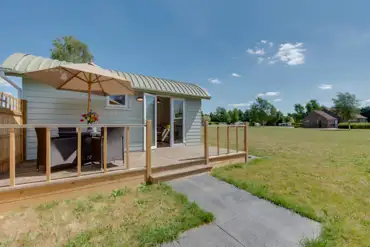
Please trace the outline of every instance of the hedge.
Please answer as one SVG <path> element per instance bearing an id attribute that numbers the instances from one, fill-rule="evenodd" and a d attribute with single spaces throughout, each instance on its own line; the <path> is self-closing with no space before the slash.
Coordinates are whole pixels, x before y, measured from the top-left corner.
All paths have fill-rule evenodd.
<path id="1" fill-rule="evenodd" d="M 366 122 L 362 123 L 350 123 L 351 129 L 370 129 L 370 123 Z M 348 129 L 348 123 L 339 123 L 338 128 L 343 129 Z"/>
<path id="2" fill-rule="evenodd" d="M 302 127 L 302 123 L 300 122 L 296 122 L 298 123 L 293 123 L 294 128 L 301 128 Z"/>

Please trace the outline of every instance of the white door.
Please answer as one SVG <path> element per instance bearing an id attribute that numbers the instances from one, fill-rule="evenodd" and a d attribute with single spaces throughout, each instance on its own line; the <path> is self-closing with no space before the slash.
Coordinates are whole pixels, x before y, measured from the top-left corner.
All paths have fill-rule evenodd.
<path id="1" fill-rule="evenodd" d="M 157 146 L 157 97 L 154 95 L 148 94 L 144 94 L 144 122 L 145 124 L 146 120 L 151 120 L 152 122 L 152 148 L 156 148 Z M 145 127 L 144 129 L 144 150 L 146 146 L 146 140 Z"/>
<path id="2" fill-rule="evenodd" d="M 171 98 L 171 103 L 171 146 L 185 143 L 185 101 L 182 99 Z"/>

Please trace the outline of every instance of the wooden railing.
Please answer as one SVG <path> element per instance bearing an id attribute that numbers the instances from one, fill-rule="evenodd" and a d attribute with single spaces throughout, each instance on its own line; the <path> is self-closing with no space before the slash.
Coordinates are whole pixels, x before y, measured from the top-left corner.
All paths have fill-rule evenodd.
<path id="1" fill-rule="evenodd" d="M 213 125 L 209 126 L 208 121 L 204 121 L 204 129 L 203 127 L 204 132 L 203 136 L 204 146 L 204 153 L 205 165 L 209 164 L 210 157 L 209 152 L 209 127 L 216 128 L 216 145 L 217 155 L 220 155 L 220 129 L 222 128 L 226 128 L 226 149 L 227 154 L 230 154 L 230 143 L 231 145 L 230 136 L 230 130 L 231 128 L 235 128 L 235 151 L 238 155 L 240 153 L 244 154 L 244 158 L 246 163 L 248 160 L 248 123 L 246 123 L 242 125 Z M 242 128 L 243 130 L 243 151 L 239 150 L 239 132 L 238 130 Z"/>
<path id="2" fill-rule="evenodd" d="M 0 130 L 9 129 L 9 144 L 8 142 L 9 149 L 9 186 L 16 186 L 16 173 L 15 134 L 16 130 L 31 128 L 46 128 L 45 143 L 46 152 L 45 175 L 45 181 L 49 182 L 52 180 L 51 175 L 51 128 L 77 128 L 77 177 L 81 177 L 82 155 L 82 128 L 90 127 L 84 124 L 77 124 L 73 125 L 69 124 L 51 124 L 47 125 L 33 124 L 20 125 L 8 124 L 0 125 Z M 126 141 L 125 142 L 125 155 L 124 159 L 126 164 L 126 169 L 130 169 L 130 134 L 131 128 L 137 127 L 146 128 L 146 145 L 145 150 L 146 154 L 145 165 L 146 169 L 145 176 L 145 181 L 149 182 L 152 168 L 151 157 L 152 148 L 151 150 L 152 128 L 151 129 L 152 123 L 149 119 L 145 124 L 132 124 L 128 125 L 116 124 L 97 124 L 93 127 L 99 128 L 103 128 L 103 133 L 100 134 L 103 136 L 103 174 L 108 173 L 107 160 L 107 129 L 111 127 L 121 127 L 125 128 Z"/>

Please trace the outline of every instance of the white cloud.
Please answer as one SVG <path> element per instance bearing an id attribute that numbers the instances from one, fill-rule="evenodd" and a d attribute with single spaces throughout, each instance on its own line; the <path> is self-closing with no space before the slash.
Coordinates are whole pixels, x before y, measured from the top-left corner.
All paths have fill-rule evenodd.
<path id="1" fill-rule="evenodd" d="M 279 98 L 277 99 L 275 99 L 274 102 L 279 102 L 283 100 Z"/>
<path id="2" fill-rule="evenodd" d="M 288 43 L 280 44 L 280 46 L 277 53 L 276 53 L 275 57 L 281 61 L 289 65 L 295 65 L 304 64 L 305 57 L 304 52 L 307 50 L 303 48 L 303 43 L 299 43 L 292 44 L 294 43 Z"/>
<path id="3" fill-rule="evenodd" d="M 264 49 L 255 48 L 255 50 L 249 48 L 248 50 L 247 48 L 247 53 L 254 55 L 264 55 L 265 53 Z"/>
<path id="4" fill-rule="evenodd" d="M 262 57 L 258 57 L 257 60 L 258 64 L 261 64 L 264 60 L 264 58 Z"/>
<path id="5" fill-rule="evenodd" d="M 236 73 L 232 73 L 231 76 L 236 77 L 241 77 L 241 75 Z"/>
<path id="6" fill-rule="evenodd" d="M 279 61 L 276 60 L 271 60 L 267 63 L 270 64 L 274 64 Z"/>
<path id="7" fill-rule="evenodd" d="M 208 81 L 209 83 L 216 84 L 222 84 L 222 82 L 217 78 L 209 78 Z"/>
<path id="8" fill-rule="evenodd" d="M 272 47 L 273 46 L 273 42 L 268 42 L 269 46 Z"/>
<path id="9" fill-rule="evenodd" d="M 320 89 L 324 90 L 328 90 L 332 89 L 332 85 L 328 84 L 321 84 L 317 87 Z"/>
<path id="10" fill-rule="evenodd" d="M 257 97 L 266 97 L 264 96 L 268 97 L 273 96 L 277 96 L 281 93 L 279 92 L 267 92 L 265 93 L 261 93 L 257 94 Z"/>
<path id="11" fill-rule="evenodd" d="M 250 105 L 254 103 L 254 101 L 250 101 L 246 103 L 240 103 L 228 104 L 228 106 L 233 107 L 249 107 Z"/>
<path id="12" fill-rule="evenodd" d="M 261 40 L 260 42 L 264 44 L 265 44 L 269 41 L 265 40 Z"/>
<path id="13" fill-rule="evenodd" d="M 363 101 L 367 103 L 370 102 L 370 99 L 366 99 L 368 100 L 365 100 Z"/>
<path id="14" fill-rule="evenodd" d="M 265 95 L 268 96 L 276 96 L 280 94 L 280 92 L 266 92 Z"/>

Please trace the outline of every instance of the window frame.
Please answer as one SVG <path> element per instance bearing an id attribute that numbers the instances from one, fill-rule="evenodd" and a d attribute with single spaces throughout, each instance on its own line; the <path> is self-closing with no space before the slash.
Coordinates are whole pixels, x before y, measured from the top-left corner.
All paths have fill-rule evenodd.
<path id="1" fill-rule="evenodd" d="M 106 97 L 105 108 L 108 109 L 128 109 L 128 95 L 126 94 L 124 94 L 125 98 L 125 104 L 123 105 L 119 104 L 121 105 L 112 105 L 108 102 L 110 102 L 110 96 L 106 96 L 105 99 Z M 122 95 L 115 95 L 118 96 L 124 96 Z"/>

